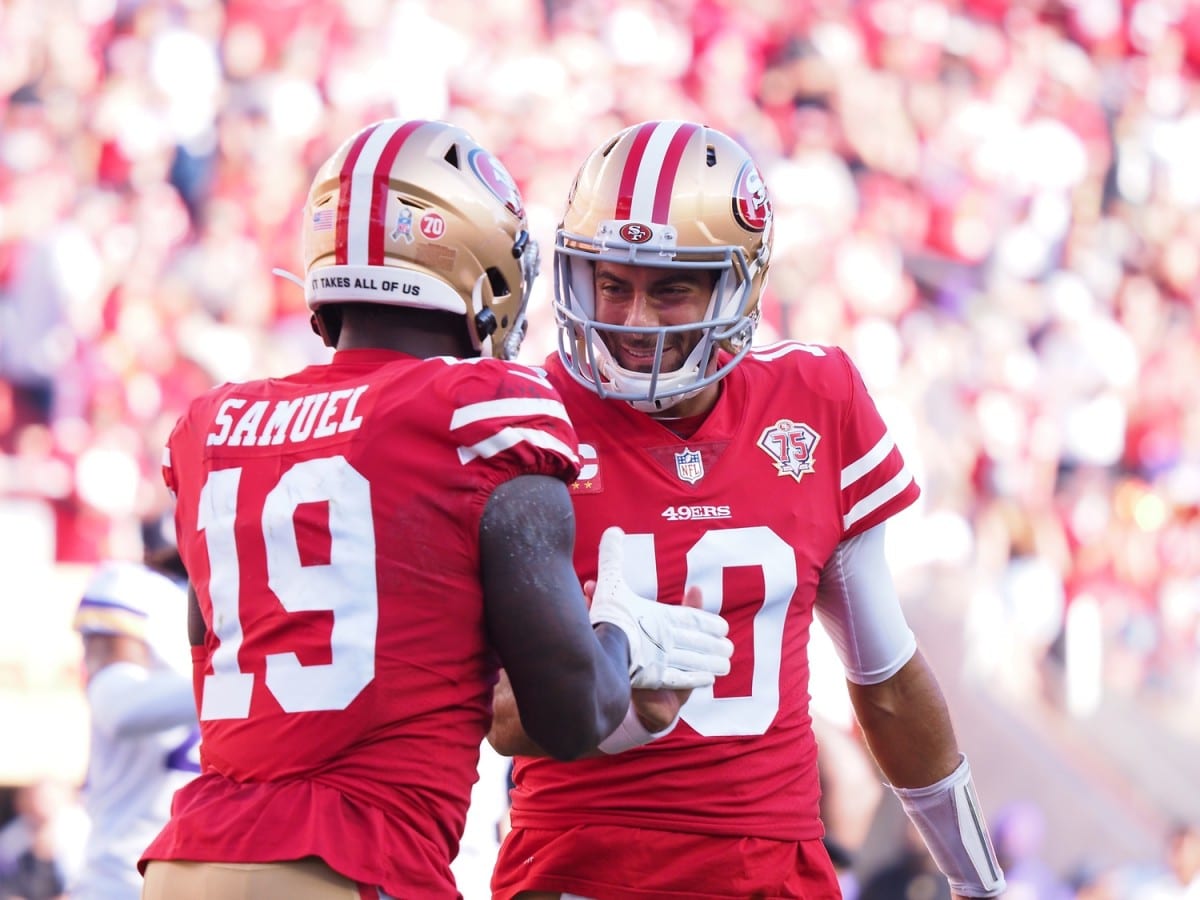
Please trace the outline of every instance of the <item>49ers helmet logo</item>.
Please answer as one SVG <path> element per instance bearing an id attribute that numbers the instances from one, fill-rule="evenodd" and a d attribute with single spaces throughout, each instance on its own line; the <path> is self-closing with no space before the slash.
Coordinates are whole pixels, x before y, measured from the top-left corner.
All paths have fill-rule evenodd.
<path id="1" fill-rule="evenodd" d="M 740 169 L 733 188 L 732 201 L 734 215 L 739 224 L 751 231 L 758 232 L 765 231 L 772 217 L 771 203 L 765 185 L 758 170 L 750 160 L 746 160 Z"/>
<path id="2" fill-rule="evenodd" d="M 521 218 L 525 216 L 522 200 L 514 179 L 499 160 L 482 148 L 476 147 L 469 152 L 468 161 L 470 168 L 491 193 L 499 199 L 508 209 Z"/>
<path id="3" fill-rule="evenodd" d="M 629 222 L 621 226 L 618 233 L 622 239 L 629 243 L 636 244 L 640 244 L 645 243 L 650 240 L 653 235 L 652 229 L 648 226 L 640 223 L 633 222 Z"/>

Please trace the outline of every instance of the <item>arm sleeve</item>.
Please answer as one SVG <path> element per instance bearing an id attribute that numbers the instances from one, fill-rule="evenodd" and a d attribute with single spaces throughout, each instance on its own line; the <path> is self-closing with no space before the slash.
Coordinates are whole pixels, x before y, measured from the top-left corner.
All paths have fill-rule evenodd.
<path id="1" fill-rule="evenodd" d="M 104 667 L 88 683 L 87 694 L 92 720 L 96 727 L 117 738 L 130 737 L 157 732 L 180 725 L 194 724 L 197 718 L 191 680 L 169 669 L 149 670 L 135 663 L 117 662 Z"/>
<path id="2" fill-rule="evenodd" d="M 903 614 L 884 555 L 884 524 L 881 523 L 839 543 L 823 570 L 819 581 L 815 612 L 833 642 L 850 681 L 863 686 L 888 680 L 916 653 L 916 639 Z"/>

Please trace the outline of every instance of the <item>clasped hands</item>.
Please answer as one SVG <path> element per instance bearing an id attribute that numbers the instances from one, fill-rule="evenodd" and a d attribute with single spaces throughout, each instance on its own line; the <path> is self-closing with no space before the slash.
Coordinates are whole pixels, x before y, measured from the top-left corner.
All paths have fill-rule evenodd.
<path id="1" fill-rule="evenodd" d="M 584 585 L 585 594 L 590 597 L 590 617 L 593 625 L 604 622 L 615 625 L 625 633 L 630 646 L 630 674 L 634 707 L 644 727 L 658 733 L 673 723 L 693 689 L 712 685 L 716 677 L 729 673 L 733 646 L 727 636 L 729 624 L 719 615 L 702 609 L 699 587 L 688 588 L 681 605 L 666 604 L 639 596 L 629 586 L 623 577 L 624 531 L 615 525 L 605 531 L 600 541 L 597 580 Z"/>

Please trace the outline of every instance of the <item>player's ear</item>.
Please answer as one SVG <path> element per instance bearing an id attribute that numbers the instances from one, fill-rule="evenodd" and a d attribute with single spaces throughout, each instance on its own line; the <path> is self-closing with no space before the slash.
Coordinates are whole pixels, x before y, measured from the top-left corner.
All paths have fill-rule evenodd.
<path id="1" fill-rule="evenodd" d="M 331 315 L 329 310 L 320 310 L 312 313 L 310 317 L 310 326 L 315 334 L 319 336 L 327 347 L 336 348 L 340 331 L 341 317 Z"/>

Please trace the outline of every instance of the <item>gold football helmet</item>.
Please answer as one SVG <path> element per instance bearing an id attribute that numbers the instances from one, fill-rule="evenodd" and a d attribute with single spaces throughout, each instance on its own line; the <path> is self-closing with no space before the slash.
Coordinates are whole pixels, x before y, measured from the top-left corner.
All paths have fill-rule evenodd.
<path id="1" fill-rule="evenodd" d="M 481 354 L 514 359 L 526 329 L 525 312 L 530 288 L 538 270 L 538 247 L 528 234 L 526 215 L 517 186 L 503 165 L 462 129 L 445 122 L 392 119 L 372 123 L 345 141 L 315 174 L 305 207 L 303 229 L 304 287 L 308 306 L 315 311 L 326 303 L 363 302 L 441 310 L 465 315 L 474 346 Z"/>
<path id="2" fill-rule="evenodd" d="M 771 253 L 773 214 L 766 187 L 748 152 L 730 137 L 708 126 L 678 121 L 650 121 L 625 129 L 592 152 L 579 170 L 555 239 L 555 307 L 560 357 L 575 379 L 603 397 L 624 399 L 643 411 L 663 411 L 728 374 L 750 349 Z M 628 265 L 711 269 L 717 274 L 706 317 L 696 324 L 646 328 L 602 323 L 595 319 L 593 263 L 602 259 Z M 657 339 L 657 353 L 650 372 L 637 372 L 618 366 L 603 337 L 615 333 L 647 334 Z M 683 364 L 673 371 L 662 371 L 662 351 L 667 333 L 697 331 L 700 340 Z M 734 354 L 721 365 L 715 359 L 719 346 Z"/>

